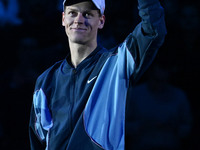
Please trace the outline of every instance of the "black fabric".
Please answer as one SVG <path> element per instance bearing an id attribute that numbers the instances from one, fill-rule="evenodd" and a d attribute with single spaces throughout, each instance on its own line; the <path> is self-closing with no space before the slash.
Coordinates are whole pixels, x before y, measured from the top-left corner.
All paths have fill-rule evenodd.
<path id="1" fill-rule="evenodd" d="M 92 0 L 67 0 L 64 2 L 64 6 L 68 6 L 78 3 L 82 2 L 89 1 L 93 3 L 93 5 L 92 9 L 98 10 L 98 9 L 95 4 L 94 4 Z"/>
<path id="2" fill-rule="evenodd" d="M 93 141 L 92 140 L 87 134 L 84 127 L 83 119 L 83 115 L 81 115 L 77 123 L 70 140 L 68 145 L 67 150 L 81 150 L 79 149 L 84 150 L 102 150 L 104 149 L 99 146 Z M 77 140 L 77 139 L 81 139 L 82 140 Z"/>

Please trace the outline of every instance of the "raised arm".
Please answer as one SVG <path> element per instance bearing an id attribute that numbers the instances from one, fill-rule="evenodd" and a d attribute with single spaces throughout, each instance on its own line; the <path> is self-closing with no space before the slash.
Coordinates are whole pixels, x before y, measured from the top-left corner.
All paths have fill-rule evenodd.
<path id="1" fill-rule="evenodd" d="M 141 17 L 141 21 L 136 27 L 132 33 L 126 38 L 126 41 L 127 47 L 131 53 L 135 62 L 135 70 L 133 74 L 133 79 L 134 81 L 138 79 L 144 72 L 149 66 L 153 60 L 158 50 L 161 46 L 163 44 L 166 33 L 166 29 L 164 17 L 164 11 L 161 5 L 160 4 L 159 0 L 138 0 L 139 17 L 140 16 Z"/>

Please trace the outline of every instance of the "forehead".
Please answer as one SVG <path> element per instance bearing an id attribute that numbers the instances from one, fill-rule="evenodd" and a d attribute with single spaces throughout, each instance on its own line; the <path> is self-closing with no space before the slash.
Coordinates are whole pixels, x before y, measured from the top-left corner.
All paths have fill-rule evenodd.
<path id="1" fill-rule="evenodd" d="M 66 6 L 66 10 L 72 10 L 83 11 L 87 11 L 85 10 L 89 11 L 94 10 L 98 10 L 95 5 L 91 2 L 89 1 L 85 1 L 87 2 L 82 2 L 78 3 L 68 6 Z"/>

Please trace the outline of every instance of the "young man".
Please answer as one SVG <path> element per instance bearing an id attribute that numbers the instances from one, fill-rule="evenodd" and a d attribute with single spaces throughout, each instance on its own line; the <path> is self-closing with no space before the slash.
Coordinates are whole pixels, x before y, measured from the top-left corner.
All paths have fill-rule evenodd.
<path id="1" fill-rule="evenodd" d="M 121 45 L 110 50 L 104 48 L 97 44 L 97 36 L 98 30 L 103 28 L 105 21 L 104 11 L 105 7 L 105 0 L 66 0 L 64 3 L 64 8 L 62 24 L 65 28 L 69 43 L 70 53 L 65 60 L 58 62 L 47 70 L 38 78 L 36 82 L 30 121 L 30 137 L 31 149 L 40 150 L 38 149 L 61 150 L 98 150 L 102 149 L 111 150 L 123 150 L 125 147 L 125 108 L 127 91 L 130 83 L 136 81 L 151 63 L 158 49 L 163 43 L 166 32 L 164 20 L 164 12 L 158 0 L 138 0 L 140 14 L 142 21 L 135 29 L 125 40 Z"/>

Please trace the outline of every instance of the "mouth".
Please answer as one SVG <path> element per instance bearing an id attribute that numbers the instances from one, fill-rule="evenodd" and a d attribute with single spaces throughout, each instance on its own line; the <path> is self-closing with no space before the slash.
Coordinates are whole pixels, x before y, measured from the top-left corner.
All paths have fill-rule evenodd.
<path id="1" fill-rule="evenodd" d="M 87 29 L 78 27 L 78 29 L 76 26 L 75 28 L 71 28 L 72 31 L 79 32 L 83 32 L 87 31 Z"/>

